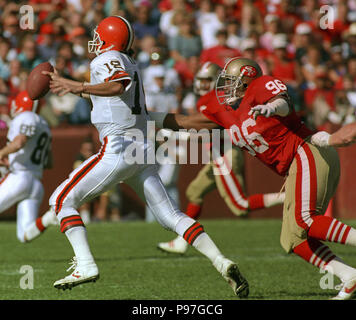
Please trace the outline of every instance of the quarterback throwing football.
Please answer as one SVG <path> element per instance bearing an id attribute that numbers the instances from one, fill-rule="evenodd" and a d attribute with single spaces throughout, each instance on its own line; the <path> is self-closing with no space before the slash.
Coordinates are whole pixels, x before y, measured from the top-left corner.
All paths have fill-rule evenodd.
<path id="1" fill-rule="evenodd" d="M 74 271 L 69 275 L 55 282 L 54 287 L 63 289 L 70 288 L 79 284 L 97 280 L 99 276 L 99 271 L 88 245 L 86 230 L 77 209 L 83 203 L 107 190 L 122 180 L 132 187 L 148 205 L 159 223 L 164 227 L 175 232 L 208 258 L 232 287 L 236 295 L 243 297 L 248 296 L 248 283 L 240 273 L 236 264 L 224 257 L 200 224 L 180 211 L 168 195 L 157 172 L 156 166 L 148 164 L 133 164 L 125 161 L 124 154 L 126 148 L 133 145 L 147 153 L 151 147 L 147 140 L 141 141 L 135 140 L 133 134 L 139 130 L 146 134 L 147 121 L 151 119 L 145 108 L 145 100 L 140 73 L 137 64 L 129 55 L 134 36 L 131 26 L 127 20 L 119 16 L 110 16 L 101 21 L 95 30 L 93 40 L 88 43 L 89 51 L 98 55 L 90 63 L 90 84 L 82 83 L 59 77 L 56 73 L 43 72 L 51 77 L 50 87 L 53 92 L 62 95 L 69 92 L 90 97 L 93 107 L 91 114 L 91 121 L 97 128 L 102 145 L 101 150 L 72 172 L 69 177 L 55 191 L 50 199 L 50 205 L 55 212 L 60 223 L 60 229 L 67 237 L 74 250 L 75 258 L 73 262 Z"/>

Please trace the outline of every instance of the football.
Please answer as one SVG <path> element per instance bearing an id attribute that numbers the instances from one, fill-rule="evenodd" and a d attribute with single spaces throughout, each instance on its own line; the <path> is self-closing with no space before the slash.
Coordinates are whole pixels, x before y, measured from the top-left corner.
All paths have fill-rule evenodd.
<path id="1" fill-rule="evenodd" d="M 35 67 L 28 76 L 26 85 L 26 89 L 29 95 L 32 100 L 36 100 L 41 98 L 46 95 L 50 88 L 49 85 L 51 79 L 48 75 L 44 75 L 43 76 L 42 71 L 46 71 L 53 72 L 54 70 L 53 66 L 48 62 L 43 62 Z"/>

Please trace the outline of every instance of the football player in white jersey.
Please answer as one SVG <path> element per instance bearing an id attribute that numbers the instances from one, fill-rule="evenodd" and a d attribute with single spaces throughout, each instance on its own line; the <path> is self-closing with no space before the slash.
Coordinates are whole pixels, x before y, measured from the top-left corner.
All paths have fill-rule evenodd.
<path id="1" fill-rule="evenodd" d="M 146 110 L 141 77 L 137 63 L 129 56 L 134 36 L 131 26 L 127 20 L 119 16 L 111 16 L 102 20 L 94 31 L 93 40 L 88 43 L 89 52 L 94 52 L 97 56 L 90 63 L 90 83 L 82 83 L 61 77 L 55 72 L 43 72 L 51 77 L 50 87 L 53 93 L 63 95 L 69 92 L 86 97 L 89 95 L 93 105 L 91 120 L 98 130 L 102 146 L 99 152 L 87 160 L 70 174 L 68 178 L 54 192 L 50 199 L 50 205 L 57 214 L 61 231 L 67 236 L 75 255 L 72 266 L 74 270 L 71 274 L 55 282 L 54 287 L 61 289 L 71 288 L 82 283 L 96 281 L 99 277 L 99 271 L 88 244 L 86 230 L 77 209 L 80 205 L 122 181 L 131 186 L 150 208 L 158 221 L 163 227 L 175 232 L 183 237 L 200 252 L 205 255 L 228 282 L 238 297 L 247 297 L 249 289 L 247 281 L 240 273 L 236 264 L 223 255 L 199 223 L 182 213 L 168 195 L 157 172 L 156 166 L 148 163 L 130 163 L 124 156 L 126 148 L 141 150 L 148 154 L 153 145 L 145 140 L 141 141 L 133 136 L 139 130 L 146 135 L 147 121 L 151 119 Z"/>
<path id="2" fill-rule="evenodd" d="M 0 165 L 9 167 L 9 171 L 0 181 L 0 212 L 4 211 L 16 204 L 17 204 L 17 237 L 22 243 L 28 240 L 26 236 L 32 225 L 38 225 L 39 228 L 44 227 L 38 218 L 38 213 L 43 197 L 44 192 L 42 182 L 41 182 L 43 170 L 49 163 L 50 156 L 51 132 L 46 121 L 36 113 L 37 101 L 31 100 L 26 91 L 22 91 L 17 95 L 16 99 L 12 101 L 11 110 L 11 116 L 12 120 L 10 124 L 7 136 L 8 143 L 0 151 Z M 44 222 L 47 227 L 52 222 L 55 216 L 47 215 L 47 220 Z"/>

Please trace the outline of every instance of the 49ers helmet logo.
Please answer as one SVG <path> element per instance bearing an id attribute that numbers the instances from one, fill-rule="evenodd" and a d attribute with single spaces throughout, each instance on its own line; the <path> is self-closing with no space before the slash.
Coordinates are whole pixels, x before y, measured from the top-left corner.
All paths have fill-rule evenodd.
<path id="1" fill-rule="evenodd" d="M 241 67 L 240 72 L 245 76 L 253 78 L 254 77 L 257 75 L 257 71 L 256 68 L 250 65 L 246 65 Z"/>

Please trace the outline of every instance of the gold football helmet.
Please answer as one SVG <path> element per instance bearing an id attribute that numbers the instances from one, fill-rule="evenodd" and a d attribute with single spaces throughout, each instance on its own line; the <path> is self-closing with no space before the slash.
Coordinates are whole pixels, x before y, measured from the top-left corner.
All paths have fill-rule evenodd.
<path id="1" fill-rule="evenodd" d="M 222 69 L 217 65 L 213 63 L 209 62 L 205 62 L 200 68 L 197 72 L 194 78 L 193 86 L 193 90 L 196 95 L 202 96 L 214 89 L 216 80 L 217 80 L 218 76 Z"/>
<path id="2" fill-rule="evenodd" d="M 262 69 L 260 67 L 256 62 L 250 59 L 240 57 L 229 59 L 224 68 L 220 73 L 216 82 L 216 95 L 218 100 L 220 104 L 224 104 L 233 105 L 239 99 L 243 97 L 248 86 L 253 80 L 263 75 Z"/>

